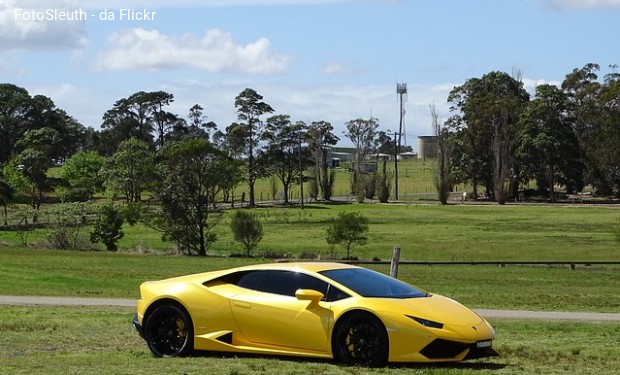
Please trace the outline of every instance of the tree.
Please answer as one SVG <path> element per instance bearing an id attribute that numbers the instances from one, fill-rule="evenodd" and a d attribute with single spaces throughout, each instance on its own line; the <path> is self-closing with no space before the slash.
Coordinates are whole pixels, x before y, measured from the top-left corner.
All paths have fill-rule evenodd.
<path id="1" fill-rule="evenodd" d="M 30 127 L 29 115 L 32 111 L 31 98 L 27 90 L 12 84 L 0 84 L 0 164 L 3 164 L 13 157 L 15 144 Z"/>
<path id="2" fill-rule="evenodd" d="M 517 150 L 521 165 L 522 172 L 526 180 L 536 179 L 543 189 L 547 189 L 551 202 L 556 202 L 555 186 L 560 183 L 573 188 L 583 186 L 582 169 L 578 151 L 579 147 L 574 128 L 573 105 L 565 93 L 553 85 L 541 85 L 536 88 L 536 98 L 530 102 L 520 121 L 520 128 L 517 145 Z"/>
<path id="3" fill-rule="evenodd" d="M 354 245 L 365 245 L 367 242 L 366 232 L 368 232 L 368 218 L 357 212 L 341 212 L 333 221 L 326 231 L 327 236 L 326 237 L 327 243 L 332 245 L 336 244 L 340 244 L 346 249 L 346 255 L 345 259 L 351 259 L 350 253 L 351 249 Z"/>
<path id="4" fill-rule="evenodd" d="M 3 208 L 3 225 L 6 226 L 8 225 L 8 207 L 9 203 L 11 203 L 14 198 L 14 190 L 7 180 L 5 178 L 2 169 L 0 169 L 0 204 Z"/>
<path id="5" fill-rule="evenodd" d="M 158 177 L 154 192 L 161 204 L 161 212 L 156 215 L 155 223 L 164 233 L 164 238 L 174 240 L 182 251 L 188 254 L 205 256 L 209 247 L 217 238 L 212 229 L 221 221 L 221 213 L 215 209 L 211 209 L 218 191 L 222 188 L 232 170 L 228 167 L 236 163 L 204 139 L 187 139 L 180 142 L 167 144 L 160 152 L 160 162 L 158 168 Z"/>
<path id="6" fill-rule="evenodd" d="M 117 242 L 124 236 L 124 232 L 121 230 L 124 220 L 121 209 L 112 202 L 109 202 L 100 206 L 97 211 L 97 217 L 90 235 L 92 243 L 102 242 L 108 251 L 114 252 L 118 251 Z"/>
<path id="7" fill-rule="evenodd" d="M 243 244 L 247 257 L 249 257 L 252 250 L 257 247 L 264 235 L 262 225 L 258 217 L 246 211 L 238 210 L 233 215 L 231 222 L 231 228 L 235 240 Z"/>
<path id="8" fill-rule="evenodd" d="M 516 194 L 518 179 L 518 168 L 515 157 L 515 143 L 518 118 L 529 101 L 529 95 L 525 90 L 518 74 L 516 78 L 502 72 L 491 72 L 480 78 L 469 79 L 464 85 L 453 88 L 447 100 L 452 103 L 451 110 L 454 114 L 449 121 L 461 146 L 460 151 L 468 169 L 467 174 L 474 189 L 474 200 L 477 196 L 477 183 L 484 183 L 488 195 L 493 196 L 498 203 L 504 204 L 510 194 Z"/>
<path id="9" fill-rule="evenodd" d="M 356 148 L 355 165 L 353 179 L 353 190 L 359 201 L 363 202 L 367 183 L 362 176 L 364 162 L 369 154 L 372 152 L 379 125 L 377 119 L 371 118 L 367 120 L 359 118 L 346 123 L 347 131 L 343 133 L 349 138 Z"/>
<path id="10" fill-rule="evenodd" d="M 256 180 L 261 176 L 254 162 L 255 154 L 255 150 L 258 146 L 264 126 L 260 120 L 260 116 L 274 111 L 272 107 L 266 103 L 262 101 L 263 97 L 254 90 L 247 88 L 235 98 L 235 106 L 237 110 L 238 119 L 242 122 L 237 125 L 236 133 L 244 140 L 244 148 L 248 158 L 246 179 L 247 179 L 249 191 L 249 207 L 255 207 L 254 185 Z"/>
<path id="11" fill-rule="evenodd" d="M 105 181 L 105 186 L 114 191 L 118 190 L 122 192 L 127 203 L 140 201 L 142 192 L 149 184 L 152 180 L 154 169 L 154 155 L 147 143 L 136 138 L 130 138 L 120 144 L 117 151 L 101 170 L 102 176 Z"/>
<path id="12" fill-rule="evenodd" d="M 94 151 L 80 151 L 67 160 L 64 165 L 60 168 L 59 176 L 63 181 L 65 185 L 65 189 L 57 189 L 63 200 L 74 201 L 84 201 L 92 199 L 95 193 L 103 191 L 103 180 L 99 172 L 105 164 L 105 158 Z"/>
<path id="13" fill-rule="evenodd" d="M 51 189 L 47 173 L 48 170 L 53 164 L 48 155 L 42 151 L 34 148 L 27 148 L 16 157 L 16 161 L 21 167 L 21 171 L 28 181 L 28 194 L 30 198 L 30 205 L 34 210 L 33 223 L 37 222 L 39 210 L 45 196 L 45 193 Z"/>
<path id="14" fill-rule="evenodd" d="M 204 108 L 198 104 L 196 104 L 190 108 L 188 116 L 189 120 L 189 134 L 197 134 L 201 133 L 205 135 L 207 140 L 208 138 L 209 140 L 211 131 L 217 130 L 217 125 L 211 121 L 207 121 L 207 117 L 204 113 Z"/>
<path id="15" fill-rule="evenodd" d="M 111 154 L 115 152 L 117 147 L 124 141 L 135 138 L 144 142 L 150 146 L 153 145 L 153 130 L 157 135 L 157 143 L 159 147 L 162 147 L 165 141 L 165 136 L 169 126 L 175 121 L 176 116 L 164 111 L 164 107 L 168 105 L 174 101 L 174 95 L 163 91 L 149 92 L 139 91 L 126 98 L 119 99 L 114 105 L 112 109 L 108 110 L 104 115 L 102 125 L 103 133 L 108 141 L 108 152 Z"/>
<path id="16" fill-rule="evenodd" d="M 330 174 L 327 158 L 329 146 L 335 146 L 340 139 L 333 133 L 333 126 L 328 121 L 317 121 L 310 124 L 307 133 L 308 146 L 314 158 L 314 167 L 311 173 L 313 178 L 311 181 L 311 196 L 318 195 L 320 189 L 322 197 L 325 201 L 330 201 L 333 194 L 333 187 L 335 179 L 335 174 L 333 170 Z"/>
<path id="17" fill-rule="evenodd" d="M 429 105 L 432 122 L 433 133 L 437 139 L 437 147 L 438 151 L 437 160 L 437 171 L 434 177 L 434 182 L 437 189 L 439 201 L 444 205 L 448 203 L 449 194 L 452 189 L 451 162 L 452 158 L 452 144 L 447 127 L 442 126 L 435 105 Z"/>
<path id="18" fill-rule="evenodd" d="M 597 138 L 600 148 L 595 157 L 604 183 L 599 185 L 608 187 L 605 192 L 614 193 L 616 197 L 620 197 L 620 107 L 620 74 L 608 74 L 605 78 L 605 84 L 601 91 L 599 99 L 599 106 L 601 109 L 601 128 Z"/>
<path id="19" fill-rule="evenodd" d="M 620 108 L 618 104 L 620 96 L 620 76 L 615 65 L 610 66 L 612 72 L 604 76 L 603 82 L 599 82 L 597 74 L 601 68 L 598 64 L 590 63 L 579 69 L 575 69 L 567 75 L 561 87 L 573 104 L 575 121 L 575 129 L 579 146 L 580 156 L 585 167 L 584 182 L 592 185 L 600 195 L 611 195 L 616 189 L 616 195 L 620 197 L 620 178 L 618 150 L 620 146 L 620 129 L 617 125 L 620 117 Z"/>
<path id="20" fill-rule="evenodd" d="M 276 175 L 280 180 L 283 186 L 284 204 L 289 204 L 289 191 L 291 184 L 299 180 L 304 168 L 312 164 L 307 148 L 302 150 L 302 143 L 305 138 L 306 128 L 305 123 L 299 122 L 292 124 L 288 115 L 278 115 L 270 117 L 267 121 L 266 130 L 263 137 L 268 143 L 265 153 L 267 158 L 270 171 Z"/>

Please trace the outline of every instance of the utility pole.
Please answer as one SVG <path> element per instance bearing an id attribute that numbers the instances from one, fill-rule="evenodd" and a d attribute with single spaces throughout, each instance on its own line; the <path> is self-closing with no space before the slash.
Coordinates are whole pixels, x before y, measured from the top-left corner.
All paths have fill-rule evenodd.
<path id="1" fill-rule="evenodd" d="M 299 138 L 299 145 L 298 143 L 299 149 L 298 153 L 299 171 L 299 177 L 301 205 L 301 209 L 304 210 L 304 200 L 303 179 L 303 175 L 302 154 L 302 135 L 301 129 L 298 134 Z"/>

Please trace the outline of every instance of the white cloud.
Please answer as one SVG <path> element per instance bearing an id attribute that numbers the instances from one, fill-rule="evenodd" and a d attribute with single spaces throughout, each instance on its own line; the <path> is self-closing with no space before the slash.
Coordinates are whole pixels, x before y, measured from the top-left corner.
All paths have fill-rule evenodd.
<path id="1" fill-rule="evenodd" d="M 187 34 L 179 37 L 165 35 L 156 30 L 147 30 L 139 28 L 115 33 L 110 37 L 111 49 L 100 54 L 95 65 L 95 69 L 103 71 L 113 71 L 143 69 L 158 70 L 176 68 L 194 68 L 212 72 L 241 72 L 255 74 L 263 74 L 280 73 L 286 71 L 291 61 L 291 57 L 274 52 L 268 39 L 261 38 L 254 42 L 246 45 L 240 45 L 236 44 L 231 34 L 218 29 L 209 30 L 203 37 Z"/>
<path id="2" fill-rule="evenodd" d="M 46 1 L 36 0 L 0 0 L 0 50 L 40 50 L 81 48 L 85 45 L 87 40 L 84 20 L 61 20 L 56 16 L 60 13 L 72 13 L 80 8 L 75 0 L 50 0 Z M 32 11 L 36 13 L 33 18 Z"/>
<path id="3" fill-rule="evenodd" d="M 544 0 L 547 4 L 555 8 L 566 9 L 592 9 L 601 8 L 599 9 L 608 8 L 620 8 L 620 0 Z"/>

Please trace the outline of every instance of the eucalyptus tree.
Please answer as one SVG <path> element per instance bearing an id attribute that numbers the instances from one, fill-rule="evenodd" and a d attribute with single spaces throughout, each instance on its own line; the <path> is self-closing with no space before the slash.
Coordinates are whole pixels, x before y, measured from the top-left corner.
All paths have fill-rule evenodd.
<path id="1" fill-rule="evenodd" d="M 555 185 L 566 185 L 569 191 L 580 190 L 583 186 L 583 170 L 578 151 L 579 147 L 577 137 L 574 130 L 575 118 L 573 117 L 574 107 L 567 95 L 556 86 L 547 84 L 536 87 L 536 95 L 522 115 L 519 123 L 520 127 L 517 145 L 517 151 L 521 164 L 522 179 L 536 179 L 539 184 L 548 191 L 551 202 L 556 202 Z"/>
<path id="2" fill-rule="evenodd" d="M 260 171 L 255 164 L 255 149 L 258 147 L 264 127 L 263 123 L 260 119 L 261 116 L 269 113 L 273 113 L 273 108 L 268 104 L 263 101 L 263 97 L 254 90 L 246 87 L 235 99 L 235 106 L 237 109 L 237 116 L 240 122 L 233 131 L 241 137 L 244 141 L 244 150 L 247 156 L 247 171 L 246 178 L 249 190 L 249 207 L 255 207 L 255 199 L 254 186 L 256 180 L 261 177 Z"/>
<path id="3" fill-rule="evenodd" d="M 115 153 L 106 163 L 100 172 L 104 180 L 104 185 L 113 192 L 120 191 L 123 195 L 127 203 L 137 202 L 141 201 L 141 194 L 150 185 L 153 180 L 154 166 L 154 153 L 147 143 L 136 138 L 131 138 L 122 142 Z"/>
<path id="4" fill-rule="evenodd" d="M 365 195 L 366 186 L 366 182 L 362 176 L 364 172 L 363 166 L 366 159 L 373 151 L 379 125 L 378 120 L 374 118 L 366 119 L 360 118 L 348 121 L 345 125 L 347 130 L 343 134 L 350 139 L 356 148 L 355 161 L 355 165 L 352 184 L 354 192 L 360 201 L 363 201 Z"/>
<path id="5" fill-rule="evenodd" d="M 102 129 L 104 130 L 104 134 L 108 137 L 112 147 L 111 152 L 114 152 L 116 147 L 122 142 L 131 138 L 136 138 L 153 146 L 153 132 L 155 132 L 158 146 L 162 147 L 165 141 L 165 135 L 172 123 L 175 117 L 164 110 L 164 107 L 169 105 L 175 100 L 172 94 L 162 91 L 149 92 L 139 91 L 126 98 L 119 99 L 110 110 L 106 111 L 103 117 Z"/>
<path id="6" fill-rule="evenodd" d="M 575 130 L 579 146 L 576 151 L 582 157 L 585 168 L 584 178 L 587 182 L 603 190 L 607 190 L 597 157 L 601 149 L 598 138 L 601 130 L 601 120 L 600 122 L 601 111 L 599 99 L 602 85 L 598 80 L 597 74 L 600 69 L 599 64 L 589 63 L 579 69 L 575 69 L 570 73 L 566 75 L 561 87 L 564 92 L 572 103 Z"/>
<path id="7" fill-rule="evenodd" d="M 452 179 L 452 167 L 451 169 L 453 144 L 448 127 L 441 123 L 441 122 L 434 103 L 429 106 L 431 116 L 433 133 L 437 140 L 437 170 L 434 176 L 434 181 L 438 194 L 439 201 L 444 205 L 448 203 L 449 194 L 452 189 L 453 180 Z"/>
<path id="8" fill-rule="evenodd" d="M 27 148 L 16 156 L 16 161 L 19 167 L 20 172 L 26 177 L 28 183 L 26 192 L 30 199 L 30 204 L 34 211 L 33 223 L 37 222 L 39 210 L 47 192 L 51 191 L 50 181 L 47 174 L 49 168 L 53 165 L 52 161 L 44 151 L 36 148 Z"/>
<path id="9" fill-rule="evenodd" d="M 223 175 L 222 188 L 222 193 L 224 202 L 230 202 L 234 208 L 234 197 L 230 198 L 234 193 L 235 188 L 245 181 L 245 173 L 242 171 L 247 170 L 247 166 L 240 161 L 243 155 L 244 147 L 244 139 L 242 129 L 236 122 L 225 128 L 224 132 L 218 129 L 212 134 L 212 142 L 214 146 L 225 153 L 230 159 L 235 161 L 235 163 L 230 163 L 224 167 L 231 169 L 227 174 Z"/>
<path id="10" fill-rule="evenodd" d="M 208 141 L 203 139 L 186 139 L 179 142 L 174 142 L 166 145 L 160 152 L 158 171 L 159 176 L 154 191 L 161 205 L 161 213 L 155 216 L 155 224 L 165 233 L 165 238 L 173 240 L 178 244 L 179 248 L 188 254 L 205 256 L 209 247 L 217 238 L 212 230 L 222 218 L 221 213 L 216 209 L 212 208 L 217 192 L 221 190 L 223 182 L 232 171 L 225 166 L 233 165 L 234 161 Z"/>
<path id="11" fill-rule="evenodd" d="M 562 88 L 574 105 L 575 127 L 581 154 L 585 167 L 585 182 L 594 186 L 599 194 L 604 195 L 615 194 L 620 197 L 620 173 L 619 168 L 620 162 L 617 150 L 620 148 L 620 129 L 617 125 L 620 118 L 620 82 L 620 76 L 615 65 L 610 66 L 611 72 L 605 75 L 601 83 L 598 76 L 600 69 L 598 64 L 590 63 L 579 69 L 575 69 L 567 75 L 562 84 Z"/>
<path id="12" fill-rule="evenodd" d="M 602 176 L 602 183 L 598 186 L 606 188 L 601 192 L 610 193 L 614 193 L 616 197 L 620 197 L 620 92 L 620 74 L 612 73 L 605 76 L 605 82 L 601 90 L 599 98 L 599 105 L 601 109 L 601 126 L 597 137 L 599 150 L 595 155 L 596 160 Z"/>
<path id="13" fill-rule="evenodd" d="M 502 72 L 491 72 L 480 78 L 469 79 L 461 86 L 454 88 L 449 95 L 448 100 L 451 104 L 452 117 L 449 121 L 458 137 L 463 137 L 461 151 L 468 160 L 466 164 L 470 167 L 468 173 L 470 181 L 474 187 L 474 199 L 477 195 L 477 184 L 484 183 L 488 195 L 492 195 L 499 204 L 505 203 L 509 195 L 516 193 L 519 170 L 515 157 L 515 147 L 516 129 L 519 116 L 529 101 L 529 96 L 520 80 Z"/>
<path id="14" fill-rule="evenodd" d="M 335 171 L 329 171 L 327 157 L 330 148 L 336 145 L 340 139 L 333 133 L 334 128 L 331 123 L 324 121 L 315 121 L 310 124 L 307 133 L 307 138 L 308 146 L 314 160 L 314 166 L 311 173 L 313 178 L 311 182 L 313 186 L 312 190 L 318 195 L 319 189 L 324 200 L 330 201 L 333 194 L 333 187 L 335 179 Z"/>
<path id="15" fill-rule="evenodd" d="M 267 158 L 270 171 L 281 180 L 283 191 L 284 204 L 289 204 L 289 194 L 290 186 L 301 178 L 304 170 L 308 166 L 312 165 L 308 149 L 302 147 L 306 137 L 307 127 L 305 123 L 299 122 L 292 124 L 288 115 L 278 115 L 268 118 L 266 124 L 266 130 L 262 138 L 268 143 L 265 152 Z"/>
<path id="16" fill-rule="evenodd" d="M 201 134 L 207 137 L 205 139 L 210 139 L 212 132 L 217 130 L 217 125 L 211 121 L 207 121 L 208 116 L 206 116 L 204 108 L 198 104 L 191 107 L 188 114 L 189 124 L 189 132 L 193 134 Z"/>

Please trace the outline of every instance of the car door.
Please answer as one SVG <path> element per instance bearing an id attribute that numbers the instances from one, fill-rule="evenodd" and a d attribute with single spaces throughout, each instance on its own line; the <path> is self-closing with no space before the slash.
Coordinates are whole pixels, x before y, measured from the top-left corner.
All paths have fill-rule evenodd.
<path id="1" fill-rule="evenodd" d="M 324 352 L 328 350 L 328 333 L 332 315 L 329 302 L 300 300 L 294 294 L 299 289 L 312 289 L 327 294 L 327 283 L 305 274 L 291 271 L 270 270 L 259 271 L 247 277 L 260 279 L 255 286 L 256 290 L 248 290 L 231 299 L 231 308 L 236 321 L 242 333 L 249 341 L 260 344 Z"/>

